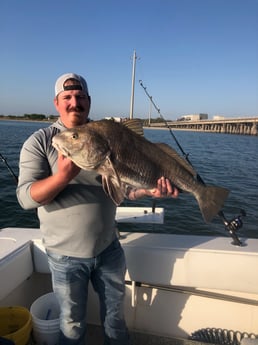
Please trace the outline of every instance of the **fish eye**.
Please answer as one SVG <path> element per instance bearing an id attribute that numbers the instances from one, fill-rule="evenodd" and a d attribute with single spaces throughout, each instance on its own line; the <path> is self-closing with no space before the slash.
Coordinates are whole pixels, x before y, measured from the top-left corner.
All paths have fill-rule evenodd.
<path id="1" fill-rule="evenodd" d="M 72 135 L 73 140 L 74 139 L 78 139 L 78 133 L 74 132 Z"/>

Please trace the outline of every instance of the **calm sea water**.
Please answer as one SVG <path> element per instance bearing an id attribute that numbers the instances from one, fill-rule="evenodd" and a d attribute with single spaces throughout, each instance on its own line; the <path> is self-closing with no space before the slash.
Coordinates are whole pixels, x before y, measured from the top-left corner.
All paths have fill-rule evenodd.
<path id="1" fill-rule="evenodd" d="M 230 189 L 230 194 L 223 208 L 224 213 L 228 220 L 239 214 L 240 209 L 244 209 L 247 215 L 243 219 L 244 225 L 238 232 L 239 236 L 244 237 L 258 238 L 258 137 L 182 131 L 173 131 L 174 134 L 202 178 L 208 184 L 216 184 Z M 143 225 L 122 224 L 118 225 L 120 230 L 172 233 L 185 234 L 208 235 L 212 236 L 217 235 L 228 236 L 221 219 L 217 216 L 211 224 L 205 224 L 200 213 L 197 203 L 191 194 L 182 194 L 176 199 L 156 199 L 156 207 L 165 207 L 165 221 L 163 225 Z M 38 221 L 34 211 L 24 211 L 17 202 L 15 192 L 16 184 L 5 164 L 0 160 L 0 205 L 1 209 L 0 228 L 9 227 L 38 227 Z M 18 175 L 18 167 L 19 153 L 22 145 L 26 138 L 40 127 L 47 127 L 50 123 L 11 121 L 0 121 L 0 153 L 4 156 L 16 175 Z M 165 142 L 177 149 L 175 143 L 168 130 L 159 130 L 145 129 L 145 137 L 154 142 Z M 126 201 L 124 205 L 152 207 L 152 198 L 145 198 L 136 202 Z"/>

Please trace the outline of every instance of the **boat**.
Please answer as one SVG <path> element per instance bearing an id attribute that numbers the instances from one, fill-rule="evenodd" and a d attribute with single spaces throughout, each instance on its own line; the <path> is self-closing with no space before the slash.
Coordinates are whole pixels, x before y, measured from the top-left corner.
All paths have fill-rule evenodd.
<path id="1" fill-rule="evenodd" d="M 123 208 L 119 206 L 117 214 L 117 222 L 135 222 L 142 223 L 142 233 L 123 232 L 118 235 L 125 252 L 127 264 L 126 283 L 125 316 L 133 344 L 177 344 L 194 343 L 239 344 L 245 341 L 251 341 L 256 345 L 258 344 L 258 239 L 241 239 L 242 246 L 232 245 L 230 237 L 223 237 L 148 233 L 144 232 L 144 223 L 149 222 L 163 223 L 164 210 L 138 207 Z M 52 291 L 51 278 L 46 255 L 42 242 L 40 229 L 28 228 L 2 228 L 0 232 L 0 306 L 22 306 L 30 309 L 32 303 L 40 297 Z M 101 333 L 99 329 L 98 300 L 92 288 L 89 293 L 88 315 L 87 319 L 89 326 L 88 335 L 90 339 L 89 344 L 101 344 Z"/>

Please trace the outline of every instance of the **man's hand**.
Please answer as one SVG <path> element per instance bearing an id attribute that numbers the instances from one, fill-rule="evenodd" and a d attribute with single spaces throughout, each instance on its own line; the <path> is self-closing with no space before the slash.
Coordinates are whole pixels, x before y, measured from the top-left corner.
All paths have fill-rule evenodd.
<path id="1" fill-rule="evenodd" d="M 71 161 L 71 160 L 60 153 L 58 153 L 58 163 L 57 161 L 58 168 L 58 172 L 59 176 L 68 182 L 69 182 L 76 176 L 77 176 L 81 169 Z"/>
<path id="2" fill-rule="evenodd" d="M 134 200 L 147 196 L 151 196 L 156 198 L 160 198 L 169 197 L 175 198 L 178 196 L 179 192 L 177 188 L 172 186 L 172 185 L 169 180 L 163 177 L 161 177 L 157 182 L 157 187 L 153 189 L 150 190 L 146 189 L 130 189 L 127 195 L 128 199 Z"/>
<path id="3" fill-rule="evenodd" d="M 157 188 L 150 190 L 150 195 L 156 198 L 169 197 L 175 198 L 178 196 L 178 192 L 179 193 L 177 188 L 172 186 L 169 180 L 163 177 L 161 177 L 157 182 Z"/>

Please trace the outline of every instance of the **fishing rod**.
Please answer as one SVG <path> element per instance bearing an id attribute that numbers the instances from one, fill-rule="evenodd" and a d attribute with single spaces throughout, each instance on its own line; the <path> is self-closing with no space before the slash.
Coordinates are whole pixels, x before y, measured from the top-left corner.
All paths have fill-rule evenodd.
<path id="1" fill-rule="evenodd" d="M 189 159 L 189 154 L 186 154 L 170 127 L 168 123 L 164 117 L 161 113 L 160 109 L 157 106 L 153 100 L 152 96 L 147 92 L 147 89 L 143 84 L 142 80 L 139 80 L 139 82 L 141 86 L 144 90 L 146 94 L 157 111 L 160 117 L 164 122 L 167 128 L 168 128 L 171 135 L 175 141 L 182 154 L 189 164 L 192 166 L 196 173 L 196 177 L 198 181 L 205 185 L 205 183 L 198 173 Z"/>
<path id="2" fill-rule="evenodd" d="M 18 177 L 17 177 L 12 169 L 8 163 L 6 158 L 0 153 L 0 158 L 2 161 L 6 166 L 8 170 L 12 176 L 16 184 L 18 183 Z"/>
<path id="3" fill-rule="evenodd" d="M 230 235 L 233 240 L 232 244 L 235 245 L 239 246 L 243 246 L 243 244 L 239 239 L 236 233 L 243 225 L 242 217 L 246 216 L 246 212 L 244 210 L 240 210 L 240 214 L 229 221 L 226 218 L 222 210 L 218 211 L 218 215 L 221 219 L 225 227 L 225 229 Z M 147 88 L 143 85 L 143 81 L 139 79 L 139 84 L 143 89 L 145 93 L 150 100 L 152 104 L 157 111 L 161 119 L 163 120 L 171 135 L 175 141 L 182 154 L 186 160 L 196 172 L 196 177 L 198 181 L 204 185 L 205 185 L 205 183 L 194 167 L 189 158 L 189 154 L 186 154 L 176 137 L 173 132 L 167 121 L 161 113 L 160 109 L 157 106 L 153 100 L 152 96 L 148 93 Z"/>

